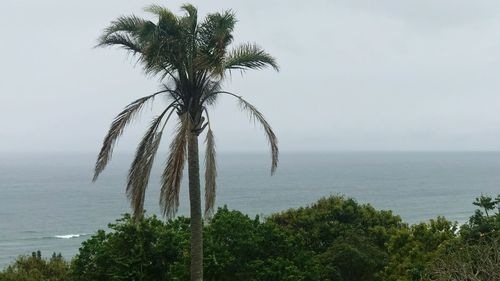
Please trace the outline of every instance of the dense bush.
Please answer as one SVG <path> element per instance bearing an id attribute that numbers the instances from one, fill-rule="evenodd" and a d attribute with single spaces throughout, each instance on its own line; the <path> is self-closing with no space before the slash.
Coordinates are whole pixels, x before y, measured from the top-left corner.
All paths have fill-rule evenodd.
<path id="1" fill-rule="evenodd" d="M 277 225 L 286 232 L 291 241 L 298 247 L 301 257 L 301 262 L 308 273 L 307 280 L 375 280 L 375 274 L 381 270 L 386 262 L 388 255 L 385 245 L 397 230 L 405 226 L 399 217 L 388 211 L 377 211 L 369 205 L 361 205 L 352 199 L 346 199 L 342 197 L 332 197 L 322 199 L 312 206 L 288 211 L 271 216 L 269 220 Z"/>
<path id="2" fill-rule="evenodd" d="M 386 211 L 377 211 L 368 205 L 360 205 L 353 200 L 340 197 L 331 197 L 320 201 L 312 206 L 289 211 L 274 215 L 266 220 L 252 219 L 237 211 L 230 211 L 226 208 L 221 208 L 204 228 L 205 250 L 205 279 L 217 281 L 232 280 L 295 280 L 369 280 L 385 266 L 388 256 L 385 246 L 392 234 L 404 226 L 399 218 Z M 83 243 L 79 253 L 73 261 L 74 280 L 152 280 L 153 276 L 160 280 L 186 280 L 189 266 L 189 220 L 184 218 L 164 223 L 154 217 L 148 218 L 135 225 L 128 215 L 109 227 L 114 231 L 108 233 L 100 231 L 90 239 Z"/>
<path id="3" fill-rule="evenodd" d="M 189 222 L 186 218 L 181 218 L 165 223 L 153 216 L 136 223 L 132 219 L 129 215 L 125 216 L 114 224 L 110 224 L 109 228 L 114 231 L 107 233 L 101 229 L 87 241 L 83 242 L 78 254 L 73 261 L 72 267 L 75 281 L 97 280 L 187 280 L 185 275 L 189 272 L 188 260 Z"/>
<path id="4" fill-rule="evenodd" d="M 381 280 L 421 280 L 428 265 L 432 263 L 439 254 L 441 250 L 445 248 L 456 239 L 457 225 L 441 217 L 436 218 L 427 223 L 421 223 L 398 229 L 391 237 L 386 245 L 388 252 L 389 258 L 383 270 L 380 274 Z"/>
<path id="5" fill-rule="evenodd" d="M 247 216 L 237 211 L 230 211 L 226 208 L 221 208 L 205 228 L 205 279 L 210 281 L 251 280 L 303 280 L 303 273 L 296 264 L 295 255 L 299 253 L 298 249 L 284 232 L 274 224 L 267 222 L 261 222 L 258 217 L 251 219 Z"/>
<path id="6" fill-rule="evenodd" d="M 482 196 L 474 202 L 479 208 L 466 224 L 458 229 L 457 225 L 441 217 L 428 222 L 409 226 L 389 211 L 377 211 L 369 205 L 359 204 L 352 199 L 336 196 L 322 199 L 308 207 L 290 210 L 262 219 L 258 217 L 252 218 L 237 211 L 220 208 L 211 220 L 204 227 L 204 252 L 205 280 L 212 281 L 238 280 L 247 281 L 292 281 L 409 280 L 496 280 L 499 271 L 500 241 L 500 200 Z M 129 215 L 125 215 L 114 224 L 109 225 L 111 232 L 101 230 L 84 242 L 70 266 L 59 256 L 54 255 L 50 260 L 43 259 L 39 253 L 29 257 L 21 257 L 12 265 L 0 273 L 0 281 L 19 280 L 23 281 L 48 280 L 54 281 L 135 280 L 189 280 L 189 219 L 182 217 L 165 222 L 152 216 L 135 223 Z M 469 274 L 476 274 L 476 279 L 467 279 Z"/>
<path id="7" fill-rule="evenodd" d="M 21 256 L 11 265 L 7 267 L 4 271 L 0 272 L 0 281 L 67 281 L 71 280 L 70 269 L 69 265 L 61 256 L 54 253 L 50 259 L 46 259 L 42 258 L 41 252 L 32 252 L 32 256 Z"/>

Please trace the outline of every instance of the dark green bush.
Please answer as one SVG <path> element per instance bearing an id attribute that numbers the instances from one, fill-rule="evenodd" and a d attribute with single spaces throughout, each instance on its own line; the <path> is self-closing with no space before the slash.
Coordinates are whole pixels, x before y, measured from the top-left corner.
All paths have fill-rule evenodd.
<path id="1" fill-rule="evenodd" d="M 205 279 L 214 281 L 235 280 L 302 280 L 302 274 L 295 264 L 293 259 L 296 252 L 294 247 L 284 232 L 275 225 L 268 222 L 261 222 L 258 217 L 251 219 L 247 216 L 237 211 L 230 211 L 226 208 L 221 208 L 205 228 Z"/>
<path id="2" fill-rule="evenodd" d="M 295 244 L 299 246 L 299 251 L 303 254 L 302 263 L 314 263 L 301 268 L 307 269 L 309 280 L 375 280 L 377 272 L 381 271 L 388 260 L 388 253 L 385 245 L 389 241 L 392 234 L 405 227 L 400 218 L 387 211 L 377 211 L 368 204 L 362 205 L 351 199 L 336 196 L 322 199 L 312 206 L 284 212 L 271 216 L 270 221 L 276 224 L 286 232 Z"/>
<path id="3" fill-rule="evenodd" d="M 230 211 L 226 208 L 221 208 L 204 228 L 205 280 L 213 281 L 236 280 L 262 281 L 289 280 L 372 280 L 377 272 L 383 268 L 388 258 L 388 253 L 384 246 L 398 229 L 404 226 L 399 218 L 386 211 L 377 211 L 368 205 L 360 205 L 353 200 L 340 197 L 324 198 L 310 207 L 287 211 L 262 221 L 257 217 L 253 219 L 237 211 Z M 75 280 L 154 280 L 188 280 L 189 265 L 189 219 L 181 218 L 165 224 L 154 217 L 145 219 L 137 225 L 127 215 L 115 224 L 109 226 L 114 232 L 106 233 L 102 230 L 83 244 L 73 263 Z"/>
<path id="4" fill-rule="evenodd" d="M 189 220 L 181 218 L 165 223 L 153 216 L 136 223 L 132 219 L 128 214 L 114 224 L 108 226 L 114 231 L 107 233 L 101 230 L 87 241 L 83 242 L 78 254 L 73 261 L 74 281 L 97 280 L 186 280 L 188 258 Z"/>

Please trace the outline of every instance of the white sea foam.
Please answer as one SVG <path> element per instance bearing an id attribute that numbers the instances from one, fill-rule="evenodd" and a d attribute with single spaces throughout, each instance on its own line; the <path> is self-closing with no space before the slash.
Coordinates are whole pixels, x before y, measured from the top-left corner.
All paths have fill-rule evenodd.
<path id="1" fill-rule="evenodd" d="M 56 235 L 53 237 L 57 238 L 62 239 L 67 239 L 76 238 L 87 235 L 88 234 L 68 234 L 66 235 Z"/>

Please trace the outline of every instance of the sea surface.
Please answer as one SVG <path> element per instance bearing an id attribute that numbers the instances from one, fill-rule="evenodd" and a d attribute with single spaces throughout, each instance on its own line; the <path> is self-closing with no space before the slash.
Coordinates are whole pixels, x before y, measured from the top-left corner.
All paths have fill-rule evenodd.
<path id="1" fill-rule="evenodd" d="M 390 209 L 411 224 L 442 216 L 463 224 L 474 211 L 472 200 L 481 194 L 495 195 L 500 193 L 500 152 L 341 152 L 336 153 L 282 153 L 277 175 L 270 177 L 270 158 L 267 154 L 229 153 L 218 155 L 218 182 L 217 205 L 239 210 L 252 216 L 269 214 L 310 204 L 322 197 L 332 195 L 343 195 L 354 198 L 363 203 L 369 203 L 379 209 Z M 0 268 L 4 267 L 19 255 L 39 250 L 47 257 L 55 251 L 70 259 L 76 254 L 80 244 L 99 229 L 106 229 L 106 225 L 130 210 L 124 188 L 127 171 L 132 156 L 127 154 L 115 155 L 109 167 L 95 184 L 91 182 L 95 154 L 6 154 L 0 155 Z M 162 161 L 156 161 L 160 162 L 153 171 L 145 205 L 148 213 L 159 214 L 158 199 Z M 186 182 L 183 182 L 180 215 L 188 215 L 188 206 Z M 163 152 L 157 159 L 166 159 Z"/>

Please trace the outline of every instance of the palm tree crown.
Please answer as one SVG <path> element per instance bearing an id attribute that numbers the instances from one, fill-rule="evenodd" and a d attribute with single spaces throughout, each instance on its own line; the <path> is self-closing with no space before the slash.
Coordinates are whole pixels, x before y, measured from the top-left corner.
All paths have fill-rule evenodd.
<path id="1" fill-rule="evenodd" d="M 228 72 L 235 70 L 241 71 L 271 67 L 278 71 L 278 66 L 275 59 L 255 44 L 247 43 L 228 49 L 233 40 L 232 34 L 236 21 L 233 11 L 208 14 L 202 22 L 198 22 L 197 9 L 191 5 L 182 5 L 183 16 L 177 16 L 167 9 L 153 4 L 144 10 L 157 18 L 156 23 L 133 15 L 121 17 L 111 23 L 99 39 L 98 46 L 120 46 L 136 57 L 148 75 L 159 76 L 164 85 L 160 91 L 138 99 L 127 106 L 114 120 L 104 140 L 95 166 L 94 181 L 104 169 L 111 158 L 113 147 L 129 122 L 134 119 L 145 105 L 159 95 L 169 96 L 169 103 L 158 116 L 154 118 L 137 148 L 136 154 L 129 171 L 126 191 L 136 218 L 142 217 L 145 193 L 154 159 L 160 143 L 165 125 L 175 112 L 178 119 L 177 130 L 170 145 L 170 153 L 162 175 L 161 186 L 160 204 L 163 214 L 168 217 L 174 216 L 178 209 L 180 185 L 188 148 L 188 134 L 200 135 L 207 126 L 205 164 L 205 216 L 210 216 L 214 206 L 216 183 L 216 173 L 214 136 L 210 127 L 208 109 L 212 108 L 218 96 L 227 95 L 237 98 L 243 110 L 248 112 L 252 118 L 261 124 L 270 143 L 272 158 L 271 173 L 275 172 L 278 161 L 278 153 L 277 138 L 269 124 L 255 107 L 239 96 L 222 90 L 221 86 Z"/>

